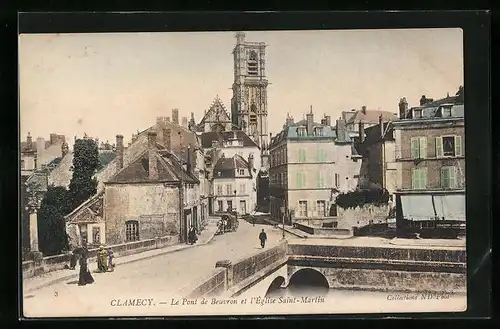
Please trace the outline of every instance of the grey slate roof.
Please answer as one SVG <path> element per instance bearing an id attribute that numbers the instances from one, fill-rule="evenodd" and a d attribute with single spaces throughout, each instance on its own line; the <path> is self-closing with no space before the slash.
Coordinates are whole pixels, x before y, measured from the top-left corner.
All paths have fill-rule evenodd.
<path id="1" fill-rule="evenodd" d="M 212 148 L 212 141 L 216 141 L 222 144 L 223 141 L 228 141 L 232 139 L 234 134 L 236 135 L 236 138 L 243 141 L 243 147 L 259 147 L 244 131 L 238 130 L 236 131 L 207 132 L 201 134 L 201 143 L 203 148 Z"/>

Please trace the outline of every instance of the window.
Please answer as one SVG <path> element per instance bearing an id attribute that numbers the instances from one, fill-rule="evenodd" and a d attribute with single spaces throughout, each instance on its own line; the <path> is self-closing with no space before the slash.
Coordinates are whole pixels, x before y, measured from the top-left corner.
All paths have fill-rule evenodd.
<path id="1" fill-rule="evenodd" d="M 419 168 L 417 169 L 413 169 L 412 174 L 412 189 L 425 189 L 427 186 L 427 168 Z"/>
<path id="2" fill-rule="evenodd" d="M 339 184 L 340 178 L 338 173 L 335 173 L 334 176 L 334 185 L 335 187 L 339 187 Z"/>
<path id="3" fill-rule="evenodd" d="M 245 184 L 240 184 L 239 187 L 240 194 L 245 194 Z"/>
<path id="4" fill-rule="evenodd" d="M 307 217 L 307 201 L 299 201 L 299 216 L 302 217 Z"/>
<path id="5" fill-rule="evenodd" d="M 462 145 L 461 136 L 442 136 L 436 138 L 436 157 L 462 156 Z"/>
<path id="6" fill-rule="evenodd" d="M 243 169 L 239 169 L 239 175 L 242 176 L 245 174 L 245 170 Z"/>
<path id="7" fill-rule="evenodd" d="M 258 67 L 257 56 L 256 52 L 252 50 L 252 51 L 249 52 L 248 63 L 247 62 L 248 68 L 248 75 L 254 76 L 258 75 Z"/>
<path id="8" fill-rule="evenodd" d="M 23 160 L 21 160 L 21 169 L 24 169 L 25 167 L 25 161 Z"/>
<path id="9" fill-rule="evenodd" d="M 325 185 L 324 172 L 320 171 L 318 171 L 317 174 L 317 186 L 318 188 L 322 188 L 326 186 Z"/>
<path id="10" fill-rule="evenodd" d="M 218 211 L 222 212 L 223 210 L 223 202 L 224 201 L 220 200 L 218 202 Z"/>
<path id="11" fill-rule="evenodd" d="M 226 195 L 232 195 L 232 186 L 229 184 L 227 184 L 226 187 Z"/>
<path id="12" fill-rule="evenodd" d="M 412 137 L 411 140 L 411 155 L 413 159 L 421 159 L 426 158 L 427 154 L 427 138 L 425 137 Z"/>
<path id="13" fill-rule="evenodd" d="M 300 149 L 299 152 L 299 156 L 298 154 L 299 160 L 299 162 L 303 162 L 302 163 L 306 161 L 306 153 L 304 149 Z"/>
<path id="14" fill-rule="evenodd" d="M 217 195 L 222 195 L 223 193 L 222 189 L 223 191 L 222 185 L 218 185 L 217 188 Z"/>
<path id="15" fill-rule="evenodd" d="M 325 150 L 321 149 L 318 149 L 317 154 L 317 161 L 320 162 L 324 162 L 326 158 L 326 154 Z"/>
<path id="16" fill-rule="evenodd" d="M 414 118 L 422 118 L 422 109 L 415 109 L 414 112 Z"/>
<path id="17" fill-rule="evenodd" d="M 457 184 L 456 179 L 456 167 L 452 166 L 448 167 L 442 167 L 441 170 L 441 187 L 447 189 L 457 188 L 456 187 Z"/>
<path id="18" fill-rule="evenodd" d="M 441 116 L 444 117 L 451 117 L 451 107 L 449 106 L 445 106 L 447 107 L 442 107 L 441 110 Z"/>
<path id="19" fill-rule="evenodd" d="M 232 209 L 232 200 L 227 200 L 227 203 L 228 211 L 232 211 L 233 207 Z"/>
<path id="20" fill-rule="evenodd" d="M 306 180 L 305 173 L 303 172 L 297 172 L 296 175 L 296 182 L 297 188 L 304 188 L 306 185 Z"/>
<path id="21" fill-rule="evenodd" d="M 246 208 L 246 201 L 244 200 L 240 200 L 240 212 L 241 214 L 245 214 L 247 213 Z"/>
<path id="22" fill-rule="evenodd" d="M 316 127 L 314 130 L 315 135 L 317 136 L 321 136 L 325 135 L 323 133 L 323 128 L 321 127 Z"/>
<path id="23" fill-rule="evenodd" d="M 321 217 L 325 217 L 326 215 L 326 204 L 324 200 L 319 200 L 316 202 L 317 214 L 317 215 Z"/>
<path id="24" fill-rule="evenodd" d="M 134 241 L 138 241 L 139 239 L 139 228 L 138 221 L 134 220 L 132 220 L 126 222 L 126 240 L 127 242 Z"/>
<path id="25" fill-rule="evenodd" d="M 304 127 L 300 127 L 298 128 L 297 129 L 297 135 L 300 136 L 306 136 L 306 129 Z"/>

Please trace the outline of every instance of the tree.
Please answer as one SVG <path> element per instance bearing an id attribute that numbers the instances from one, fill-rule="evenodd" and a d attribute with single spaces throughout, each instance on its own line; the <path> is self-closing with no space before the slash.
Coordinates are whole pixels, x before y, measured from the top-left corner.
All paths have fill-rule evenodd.
<path id="1" fill-rule="evenodd" d="M 92 196 L 97 192 L 97 180 L 93 177 L 100 165 L 100 163 L 97 143 L 91 139 L 77 139 L 74 145 L 73 166 L 73 174 L 69 186 L 69 195 L 71 207 L 71 210 L 73 210 Z"/>
<path id="2" fill-rule="evenodd" d="M 43 198 L 38 213 L 39 247 L 41 252 L 45 255 L 56 255 L 69 248 L 68 239 L 66 232 L 64 216 L 71 210 L 68 197 L 68 191 L 63 187 L 58 187 L 50 186 Z"/>

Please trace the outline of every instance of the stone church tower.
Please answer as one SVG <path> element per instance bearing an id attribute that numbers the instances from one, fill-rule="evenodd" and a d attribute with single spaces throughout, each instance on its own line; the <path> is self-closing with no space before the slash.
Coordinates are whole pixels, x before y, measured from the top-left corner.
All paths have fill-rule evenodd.
<path id="1" fill-rule="evenodd" d="M 266 77 L 265 62 L 266 55 L 265 52 L 266 44 L 263 42 L 246 42 L 244 33 L 239 31 L 236 35 L 237 42 L 233 51 L 234 63 L 234 82 L 232 87 L 233 95 L 231 102 L 231 116 L 233 124 L 250 136 L 260 146 L 263 151 L 267 149 L 269 142 L 267 115 L 267 91 L 268 81 Z"/>

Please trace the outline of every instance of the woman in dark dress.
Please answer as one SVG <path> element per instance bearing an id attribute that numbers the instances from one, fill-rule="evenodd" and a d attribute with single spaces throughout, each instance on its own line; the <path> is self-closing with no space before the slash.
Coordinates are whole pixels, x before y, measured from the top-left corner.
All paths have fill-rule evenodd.
<path id="1" fill-rule="evenodd" d="M 196 243 L 198 238 L 197 237 L 196 231 L 194 227 L 195 226 L 191 226 L 191 227 L 188 233 L 188 240 L 189 244 L 193 244 Z"/>
<path id="2" fill-rule="evenodd" d="M 80 268 L 78 285 L 82 286 L 88 284 L 90 284 L 94 282 L 94 280 L 88 268 L 87 260 L 88 256 L 88 250 L 84 246 L 84 250 L 81 255 L 80 262 Z"/>

